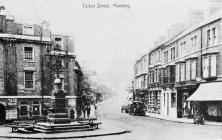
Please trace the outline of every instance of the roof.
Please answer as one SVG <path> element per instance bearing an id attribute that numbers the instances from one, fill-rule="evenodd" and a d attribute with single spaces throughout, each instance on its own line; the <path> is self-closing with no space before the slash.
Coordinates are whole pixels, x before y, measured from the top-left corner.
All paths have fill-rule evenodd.
<path id="1" fill-rule="evenodd" d="M 200 22 L 186 29 L 169 40 L 164 43 L 165 44 L 169 44 L 175 41 L 176 40 L 177 40 L 188 34 L 193 31 L 203 26 L 205 26 L 205 25 L 215 21 L 221 19 L 222 16 L 221 11 L 218 11 L 216 12 L 212 15 L 211 16 L 206 18 Z"/>
<path id="2" fill-rule="evenodd" d="M 185 29 L 179 33 L 177 34 L 173 37 L 169 39 L 163 43 L 156 47 L 148 53 L 151 53 L 161 48 L 166 45 L 170 44 L 179 39 L 183 37 L 184 36 L 185 36 L 191 32 L 192 32 L 201 27 L 205 26 L 205 25 L 218 20 L 221 19 L 222 15 L 220 10 L 218 10 L 218 11 L 211 15 L 212 16 L 207 17 L 200 22 L 189 27 Z"/>

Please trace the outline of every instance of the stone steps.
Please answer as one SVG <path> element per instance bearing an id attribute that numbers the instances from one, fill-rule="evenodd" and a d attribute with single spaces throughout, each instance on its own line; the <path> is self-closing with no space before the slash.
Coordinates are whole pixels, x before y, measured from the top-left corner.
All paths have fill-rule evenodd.
<path id="1" fill-rule="evenodd" d="M 47 123 L 43 124 L 45 123 L 39 124 L 38 123 L 34 125 L 34 130 L 40 132 L 48 133 L 63 132 L 79 131 L 85 130 L 83 131 L 88 130 L 92 130 L 94 129 L 89 126 L 91 125 L 83 124 L 63 124 L 65 125 L 59 124 L 50 124 L 50 125 Z"/>

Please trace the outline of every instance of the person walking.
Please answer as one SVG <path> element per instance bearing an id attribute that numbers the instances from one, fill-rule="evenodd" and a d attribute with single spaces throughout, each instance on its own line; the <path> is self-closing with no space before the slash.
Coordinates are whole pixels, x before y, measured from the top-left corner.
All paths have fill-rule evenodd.
<path id="1" fill-rule="evenodd" d="M 96 117 L 96 110 L 95 105 L 92 104 L 90 107 L 91 111 L 90 114 L 90 118 L 95 119 Z"/>
<path id="2" fill-rule="evenodd" d="M 89 118 L 91 109 L 90 106 L 87 106 L 86 110 L 87 114 L 88 119 Z"/>
<path id="3" fill-rule="evenodd" d="M 85 120 L 86 111 L 86 107 L 84 105 L 82 109 L 83 111 L 83 117 Z"/>

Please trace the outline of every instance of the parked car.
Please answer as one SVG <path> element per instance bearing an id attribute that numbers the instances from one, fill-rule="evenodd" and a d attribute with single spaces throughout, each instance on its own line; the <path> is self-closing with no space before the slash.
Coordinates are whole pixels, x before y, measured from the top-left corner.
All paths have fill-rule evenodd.
<path id="1" fill-rule="evenodd" d="M 132 105 L 128 104 L 127 105 L 123 105 L 121 109 L 121 113 L 126 112 L 124 113 L 129 113 L 130 109 L 130 106 Z"/>
<path id="2" fill-rule="evenodd" d="M 143 102 L 137 101 L 133 101 L 130 107 L 130 113 L 129 111 L 130 115 L 136 115 L 145 116 L 146 107 L 145 106 Z"/>

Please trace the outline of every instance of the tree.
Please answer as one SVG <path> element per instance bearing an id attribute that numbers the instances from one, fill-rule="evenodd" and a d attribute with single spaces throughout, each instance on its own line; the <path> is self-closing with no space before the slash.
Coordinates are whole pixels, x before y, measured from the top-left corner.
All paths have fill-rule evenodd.
<path id="1" fill-rule="evenodd" d="M 90 105 L 93 101 L 93 90 L 91 86 L 91 83 L 87 75 L 88 74 L 86 74 L 82 72 L 83 73 L 79 74 L 78 79 L 78 84 L 77 101 L 77 112 L 78 116 L 80 116 L 83 109 L 83 107 Z"/>

